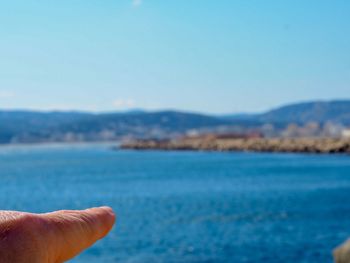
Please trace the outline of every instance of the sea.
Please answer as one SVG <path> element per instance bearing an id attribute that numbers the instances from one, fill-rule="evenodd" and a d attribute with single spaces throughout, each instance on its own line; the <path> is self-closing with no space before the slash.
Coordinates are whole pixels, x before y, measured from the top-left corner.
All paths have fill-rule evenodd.
<path id="1" fill-rule="evenodd" d="M 241 263 L 246 262 L 273 263 L 332 262 L 332 250 L 350 236 L 350 155 L 329 155 L 221 152 L 139 151 L 113 149 L 112 144 L 79 144 L 75 145 L 0 146 L 0 209 L 41 213 L 61 209 L 82 209 L 94 206 L 108 205 L 114 209 L 118 217 L 116 225 L 110 234 L 70 262 L 77 263 L 110 263 L 114 262 L 129 263 L 193 263 L 226 262 Z"/>

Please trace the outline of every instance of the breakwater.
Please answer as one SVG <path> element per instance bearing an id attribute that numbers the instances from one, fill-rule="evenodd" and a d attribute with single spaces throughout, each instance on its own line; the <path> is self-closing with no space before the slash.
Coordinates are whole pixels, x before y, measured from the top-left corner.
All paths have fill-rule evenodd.
<path id="1" fill-rule="evenodd" d="M 350 139 L 332 138 L 227 138 L 205 137 L 187 137 L 182 139 L 170 140 L 135 140 L 122 143 L 121 148 L 124 149 L 147 150 L 167 150 L 218 151 L 241 151 L 264 152 L 275 152 L 308 153 L 350 153 Z"/>

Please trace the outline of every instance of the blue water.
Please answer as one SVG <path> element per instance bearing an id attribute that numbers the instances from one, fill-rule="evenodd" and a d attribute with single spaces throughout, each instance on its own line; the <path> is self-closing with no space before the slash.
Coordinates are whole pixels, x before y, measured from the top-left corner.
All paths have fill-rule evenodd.
<path id="1" fill-rule="evenodd" d="M 235 262 L 293 263 L 298 262 L 332 262 L 331 250 L 350 236 L 350 156 L 233 153 L 113 151 L 104 145 L 82 146 L 0 147 L 0 209 L 45 212 L 60 209 L 82 209 L 92 206 L 111 205 L 118 214 L 117 225 L 109 236 L 71 262 L 156 262 Z"/>

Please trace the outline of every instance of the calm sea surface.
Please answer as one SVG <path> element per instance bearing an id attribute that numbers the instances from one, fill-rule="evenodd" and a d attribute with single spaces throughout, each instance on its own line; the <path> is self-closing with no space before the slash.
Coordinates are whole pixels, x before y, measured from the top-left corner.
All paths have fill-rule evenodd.
<path id="1" fill-rule="evenodd" d="M 60 209 L 82 209 L 92 206 L 111 205 L 118 214 L 117 225 L 109 236 L 71 262 L 125 262 L 130 263 L 147 262 L 234 262 L 294 263 L 307 262 L 332 262 L 330 250 L 350 236 L 350 156 L 331 156 L 279 154 L 227 153 L 114 151 L 103 145 L 84 146 L 0 147 L 0 208 L 4 210 L 19 210 L 35 212 L 45 212 Z"/>

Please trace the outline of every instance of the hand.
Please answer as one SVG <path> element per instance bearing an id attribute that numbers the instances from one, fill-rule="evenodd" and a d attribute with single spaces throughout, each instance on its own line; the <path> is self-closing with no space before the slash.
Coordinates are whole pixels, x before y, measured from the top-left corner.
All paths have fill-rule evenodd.
<path id="1" fill-rule="evenodd" d="M 333 251 L 334 261 L 336 263 L 349 263 L 350 261 L 350 239 L 338 247 Z"/>
<path id="2" fill-rule="evenodd" d="M 106 235 L 111 229 L 115 221 L 115 216 L 111 208 L 107 207 L 95 208 L 80 211 L 60 211 L 44 214 L 35 214 L 12 211 L 0 211 L 0 263 L 62 263 L 72 258 Z"/>

